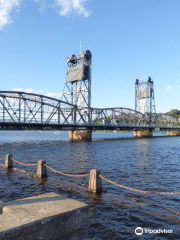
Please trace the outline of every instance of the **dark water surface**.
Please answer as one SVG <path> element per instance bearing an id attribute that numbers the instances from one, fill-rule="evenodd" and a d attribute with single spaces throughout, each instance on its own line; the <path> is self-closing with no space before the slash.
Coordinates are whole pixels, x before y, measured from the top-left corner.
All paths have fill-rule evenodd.
<path id="1" fill-rule="evenodd" d="M 38 160 L 45 159 L 49 165 L 63 172 L 74 173 L 85 173 L 94 168 L 101 170 L 101 174 L 112 180 L 124 185 L 144 190 L 157 191 L 180 191 L 180 137 L 159 137 L 143 139 L 126 139 L 126 137 L 132 137 L 131 133 L 94 133 L 94 140 L 91 142 L 84 142 L 70 143 L 68 140 L 68 133 L 64 132 L 0 132 L 0 157 L 4 157 L 6 153 L 11 153 L 15 159 L 27 163 L 37 163 Z M 168 196 L 146 195 L 133 192 L 119 188 L 103 181 L 103 192 L 101 196 L 96 196 L 88 193 L 88 178 L 79 179 L 63 177 L 48 171 L 48 181 L 42 181 L 38 180 L 30 173 L 35 173 L 37 168 L 31 167 L 23 167 L 15 165 L 19 168 L 7 173 L 1 165 L 0 168 L 0 200 L 5 201 L 21 198 L 52 191 L 89 204 L 90 206 L 90 219 L 83 231 L 83 239 L 173 239 L 180 239 L 180 195 Z M 172 229 L 174 233 L 157 235 L 153 234 L 144 234 L 141 236 L 136 236 L 134 232 L 136 227 L 155 229 Z M 17 169 L 25 169 L 29 171 L 28 173 Z M 115 137 L 121 137 L 125 139 L 111 139 Z"/>

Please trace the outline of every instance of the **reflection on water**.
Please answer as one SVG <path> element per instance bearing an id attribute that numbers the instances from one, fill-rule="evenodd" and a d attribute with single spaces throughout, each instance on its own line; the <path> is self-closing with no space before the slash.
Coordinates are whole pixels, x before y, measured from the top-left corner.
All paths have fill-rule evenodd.
<path id="1" fill-rule="evenodd" d="M 161 137 L 142 139 L 127 139 L 127 137 L 132 137 L 132 133 L 95 133 L 93 142 L 84 142 L 70 143 L 68 140 L 68 133 L 64 132 L 0 132 L 0 157 L 4 157 L 5 154 L 10 153 L 19 161 L 35 163 L 40 159 L 46 159 L 49 165 L 63 172 L 76 173 L 88 172 L 94 168 L 101 170 L 102 175 L 106 176 L 112 180 L 128 186 L 145 190 L 158 191 L 180 191 L 179 183 L 180 175 L 180 137 Z M 180 220 L 180 213 L 179 204 L 180 198 L 178 195 L 170 196 L 143 195 L 118 188 L 103 181 L 103 187 L 104 191 L 102 195 L 98 196 L 88 193 L 88 179 L 80 179 L 68 178 L 48 172 L 49 179 L 45 180 L 37 180 L 33 175 L 36 171 L 35 167 L 26 167 L 27 172 L 18 170 L 6 171 L 0 165 L 0 200 L 5 201 L 20 198 L 52 191 L 90 204 L 90 219 L 87 225 L 83 231 L 83 239 L 138 239 L 134 232 L 135 228 L 139 226 L 154 229 L 162 229 L 166 228 L 174 230 L 174 234 L 168 235 L 155 235 L 145 234 L 143 239 L 179 239 L 180 232 L 179 228 Z M 124 138 L 120 141 L 113 138 Z"/>

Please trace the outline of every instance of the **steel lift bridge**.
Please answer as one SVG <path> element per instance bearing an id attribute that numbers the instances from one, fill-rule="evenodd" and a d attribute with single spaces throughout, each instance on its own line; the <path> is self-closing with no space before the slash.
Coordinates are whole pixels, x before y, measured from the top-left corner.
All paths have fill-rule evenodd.
<path id="1" fill-rule="evenodd" d="M 37 94 L 13 91 L 0 91 L 0 130 L 70 130 L 70 140 L 91 140 L 92 135 L 92 131 L 97 130 L 133 131 L 135 137 L 147 137 L 152 136 L 152 132 L 158 129 L 160 131 L 167 131 L 168 135 L 180 135 L 180 124 L 177 118 L 168 115 L 160 114 L 156 114 L 154 95 L 154 83 L 150 77 L 144 82 L 142 82 L 137 79 L 135 85 L 135 110 L 121 107 L 111 108 L 95 108 L 91 107 L 91 77 L 92 55 L 88 49 L 87 51 L 78 56 L 74 55 L 67 59 L 67 74 L 61 99 L 57 99 Z"/>

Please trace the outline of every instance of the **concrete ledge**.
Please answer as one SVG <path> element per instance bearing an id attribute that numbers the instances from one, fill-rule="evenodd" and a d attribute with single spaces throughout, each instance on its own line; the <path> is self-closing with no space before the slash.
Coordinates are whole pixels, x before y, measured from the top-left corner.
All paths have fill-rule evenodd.
<path id="1" fill-rule="evenodd" d="M 67 239 L 65 240 L 81 239 L 81 232 L 82 228 L 85 224 L 87 222 L 89 209 L 87 205 L 71 199 L 69 199 L 60 195 L 52 193 L 49 193 L 38 196 L 27 198 L 6 203 L 4 207 L 2 204 L 2 213 L 0 216 L 0 240 L 7 240 L 46 240 Z"/>

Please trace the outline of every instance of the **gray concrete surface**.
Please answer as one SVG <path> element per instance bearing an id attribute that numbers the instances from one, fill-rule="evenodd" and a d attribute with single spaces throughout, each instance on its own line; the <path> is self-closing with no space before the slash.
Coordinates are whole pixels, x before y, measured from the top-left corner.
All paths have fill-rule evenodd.
<path id="1" fill-rule="evenodd" d="M 2 209 L 0 217 L 0 240 L 55 240 L 60 239 L 65 240 L 77 240 L 81 239 L 81 232 L 82 228 L 86 223 L 88 219 L 89 210 L 88 205 L 65 197 L 54 193 L 49 193 L 41 195 L 27 198 L 5 203 L 0 203 L 0 209 Z"/>

